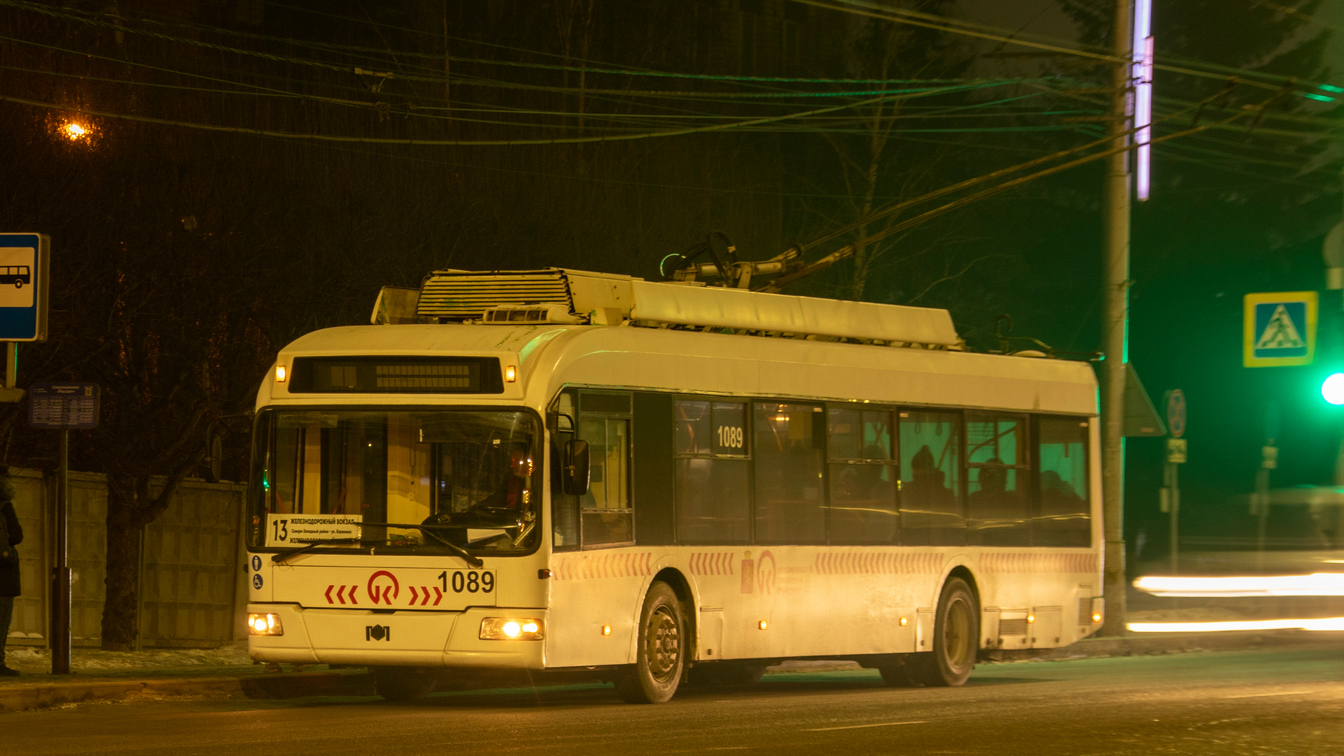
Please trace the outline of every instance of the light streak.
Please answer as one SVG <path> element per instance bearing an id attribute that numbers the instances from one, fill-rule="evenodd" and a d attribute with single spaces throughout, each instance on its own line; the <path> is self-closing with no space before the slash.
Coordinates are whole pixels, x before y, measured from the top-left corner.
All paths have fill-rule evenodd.
<path id="1" fill-rule="evenodd" d="M 1156 596 L 1167 597 L 1251 597 L 1274 596 L 1344 596 L 1344 573 L 1315 573 L 1308 575 L 1258 576 L 1190 577 L 1145 576 L 1134 581 L 1135 587 Z"/>
<path id="2" fill-rule="evenodd" d="M 1315 619 L 1283 619 L 1195 622 L 1143 622 L 1127 623 L 1127 629 L 1132 632 L 1141 633 L 1172 633 L 1287 630 L 1297 629 L 1311 631 L 1344 631 L 1344 617 Z"/>

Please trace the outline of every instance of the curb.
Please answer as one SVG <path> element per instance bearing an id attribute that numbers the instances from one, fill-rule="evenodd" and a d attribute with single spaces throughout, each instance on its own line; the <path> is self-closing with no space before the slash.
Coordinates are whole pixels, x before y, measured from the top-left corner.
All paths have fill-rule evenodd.
<path id="1" fill-rule="evenodd" d="M 317 672 L 276 675 L 249 675 L 233 677 L 194 677 L 120 681 L 106 680 L 43 682 L 0 687 L 0 712 L 20 711 L 50 708 L 68 704 L 148 698 L 213 695 L 259 699 L 276 699 L 321 696 L 373 695 L 372 681 L 366 673 Z"/>

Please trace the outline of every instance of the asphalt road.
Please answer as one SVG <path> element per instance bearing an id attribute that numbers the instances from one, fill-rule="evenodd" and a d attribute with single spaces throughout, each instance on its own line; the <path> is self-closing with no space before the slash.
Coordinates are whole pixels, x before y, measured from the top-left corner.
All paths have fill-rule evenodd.
<path id="1" fill-rule="evenodd" d="M 769 676 L 752 686 L 684 689 L 669 705 L 639 707 L 619 702 L 610 687 L 593 685 L 441 694 L 419 704 L 394 704 L 371 698 L 309 699 L 294 701 L 204 700 L 89 704 L 49 711 L 0 714 L 0 742 L 5 753 L 22 754 L 295 754 L 438 753 L 455 755 L 756 752 L 773 754 L 884 753 L 948 754 L 1344 754 L 1344 647 L 1309 650 L 1219 653 L 982 665 L 966 687 L 953 689 L 898 689 L 885 687 L 875 673 L 854 671 Z"/>

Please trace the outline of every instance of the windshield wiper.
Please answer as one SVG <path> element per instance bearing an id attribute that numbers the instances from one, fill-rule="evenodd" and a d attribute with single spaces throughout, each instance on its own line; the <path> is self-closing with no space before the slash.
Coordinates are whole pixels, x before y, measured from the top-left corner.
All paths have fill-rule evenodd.
<path id="1" fill-rule="evenodd" d="M 291 557 L 314 549 L 319 546 L 331 544 L 343 544 L 382 543 L 382 540 L 369 540 L 358 538 L 339 538 L 314 541 L 301 546 L 293 547 L 275 554 L 271 558 L 274 563 L 279 563 Z"/>
<path id="2" fill-rule="evenodd" d="M 412 524 L 385 523 L 380 526 L 395 528 L 417 529 L 441 543 L 460 556 L 471 566 L 481 568 L 484 564 L 481 559 L 471 554 L 465 549 L 448 541 L 433 531 L 438 527 Z M 370 523 L 364 523 L 367 527 Z"/>

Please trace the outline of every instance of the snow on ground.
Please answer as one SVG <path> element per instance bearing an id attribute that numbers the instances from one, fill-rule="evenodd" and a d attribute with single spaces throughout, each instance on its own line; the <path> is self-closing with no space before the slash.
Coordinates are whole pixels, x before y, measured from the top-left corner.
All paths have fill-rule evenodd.
<path id="1" fill-rule="evenodd" d="M 237 645 L 211 649 L 185 649 L 171 648 L 124 652 L 106 651 L 94 648 L 72 648 L 71 663 L 73 671 L 98 674 L 147 669 L 201 671 L 211 669 L 253 666 L 245 648 Z M 51 654 L 48 648 L 10 645 L 6 651 L 6 665 L 26 675 L 51 673 Z"/>

